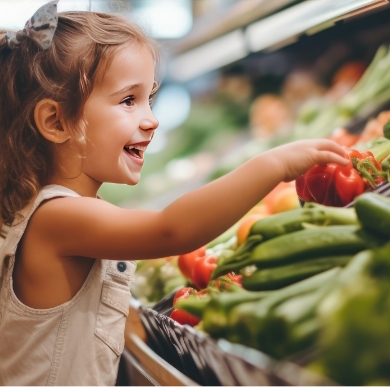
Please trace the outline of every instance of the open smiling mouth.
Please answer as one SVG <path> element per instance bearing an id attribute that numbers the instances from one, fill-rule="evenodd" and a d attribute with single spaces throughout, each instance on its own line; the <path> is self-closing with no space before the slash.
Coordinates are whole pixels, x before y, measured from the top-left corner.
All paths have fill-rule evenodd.
<path id="1" fill-rule="evenodd" d="M 123 148 L 124 150 L 128 155 L 140 160 L 143 160 L 144 158 L 144 154 L 149 143 L 149 140 L 148 142 L 128 145 L 125 145 Z"/>
<path id="2" fill-rule="evenodd" d="M 134 146 L 125 146 L 124 149 L 128 154 L 136 158 L 143 159 L 143 156 L 146 149 L 146 146 L 136 145 L 132 145 Z"/>

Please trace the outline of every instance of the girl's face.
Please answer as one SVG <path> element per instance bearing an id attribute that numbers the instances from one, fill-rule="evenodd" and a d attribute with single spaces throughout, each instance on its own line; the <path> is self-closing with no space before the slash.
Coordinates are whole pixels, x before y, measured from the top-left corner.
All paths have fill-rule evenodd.
<path id="1" fill-rule="evenodd" d="M 151 111 L 149 100 L 154 84 L 154 66 L 152 56 L 148 48 L 137 44 L 133 44 L 124 47 L 115 53 L 113 59 L 100 84 L 95 86 L 84 107 L 84 118 L 87 123 L 87 135 L 86 156 L 83 163 L 83 173 L 98 183 L 109 182 L 132 185 L 137 184 L 140 178 L 140 174 L 144 161 L 144 153 L 154 134 L 154 130 L 158 127 L 158 122 Z"/>

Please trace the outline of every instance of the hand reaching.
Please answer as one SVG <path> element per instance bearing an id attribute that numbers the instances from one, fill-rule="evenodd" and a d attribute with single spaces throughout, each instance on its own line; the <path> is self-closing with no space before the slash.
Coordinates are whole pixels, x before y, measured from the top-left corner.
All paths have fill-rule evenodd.
<path id="1" fill-rule="evenodd" d="M 316 164 L 320 164 L 335 163 L 343 165 L 348 165 L 349 159 L 346 150 L 335 142 L 327 139 L 316 139 L 314 140 L 302 140 L 287 144 L 273 149 L 269 151 L 269 155 L 281 170 L 281 176 L 284 176 L 283 181 L 287 182 L 294 180 Z"/>

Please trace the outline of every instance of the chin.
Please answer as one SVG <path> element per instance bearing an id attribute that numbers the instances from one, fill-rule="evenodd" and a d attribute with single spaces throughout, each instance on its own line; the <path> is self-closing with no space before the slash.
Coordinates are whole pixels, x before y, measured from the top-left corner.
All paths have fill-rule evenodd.
<path id="1" fill-rule="evenodd" d="M 129 176 L 125 177 L 121 176 L 123 177 L 112 178 L 103 180 L 104 182 L 116 184 L 126 185 L 130 186 L 134 186 L 138 184 L 140 180 L 140 176 Z"/>
<path id="2" fill-rule="evenodd" d="M 134 186 L 138 184 L 140 180 L 140 176 L 133 176 L 128 179 L 127 180 L 125 184 L 126 184 L 130 186 Z"/>

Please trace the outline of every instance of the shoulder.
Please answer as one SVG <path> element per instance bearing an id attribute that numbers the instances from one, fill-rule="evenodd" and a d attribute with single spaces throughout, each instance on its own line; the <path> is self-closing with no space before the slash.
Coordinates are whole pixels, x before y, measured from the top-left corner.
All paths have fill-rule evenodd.
<path id="1" fill-rule="evenodd" d="M 62 197 L 45 201 L 38 208 L 33 215 L 28 225 L 31 237 L 38 239 L 42 245 L 48 246 L 59 256 L 84 256 L 98 258 L 116 257 L 121 259 L 126 256 L 139 258 L 140 254 L 153 257 L 157 254 L 154 247 L 144 247 L 150 245 L 150 238 L 155 239 L 159 235 L 165 234 L 165 224 L 158 212 L 146 210 L 131 210 L 118 207 L 101 199 L 84 197 Z"/>
<path id="2" fill-rule="evenodd" d="M 51 228 L 57 225 L 63 228 L 67 226 L 77 227 L 87 221 L 100 220 L 104 217 L 109 217 L 113 215 L 118 215 L 124 211 L 126 211 L 110 203 L 100 199 L 87 197 L 59 197 L 43 201 L 35 212 L 31 221 L 35 223 L 35 225 L 45 228 Z"/>
<path id="3" fill-rule="evenodd" d="M 49 246 L 61 256 L 66 256 L 81 253 L 77 251 L 68 251 L 67 248 L 77 241 L 85 240 L 84 241 L 96 239 L 103 230 L 110 226 L 110 219 L 121 218 L 125 210 L 103 200 L 95 198 L 83 197 L 59 197 L 43 201 L 31 217 L 28 226 L 28 232 L 33 238 L 38 240 L 45 245 Z"/>

